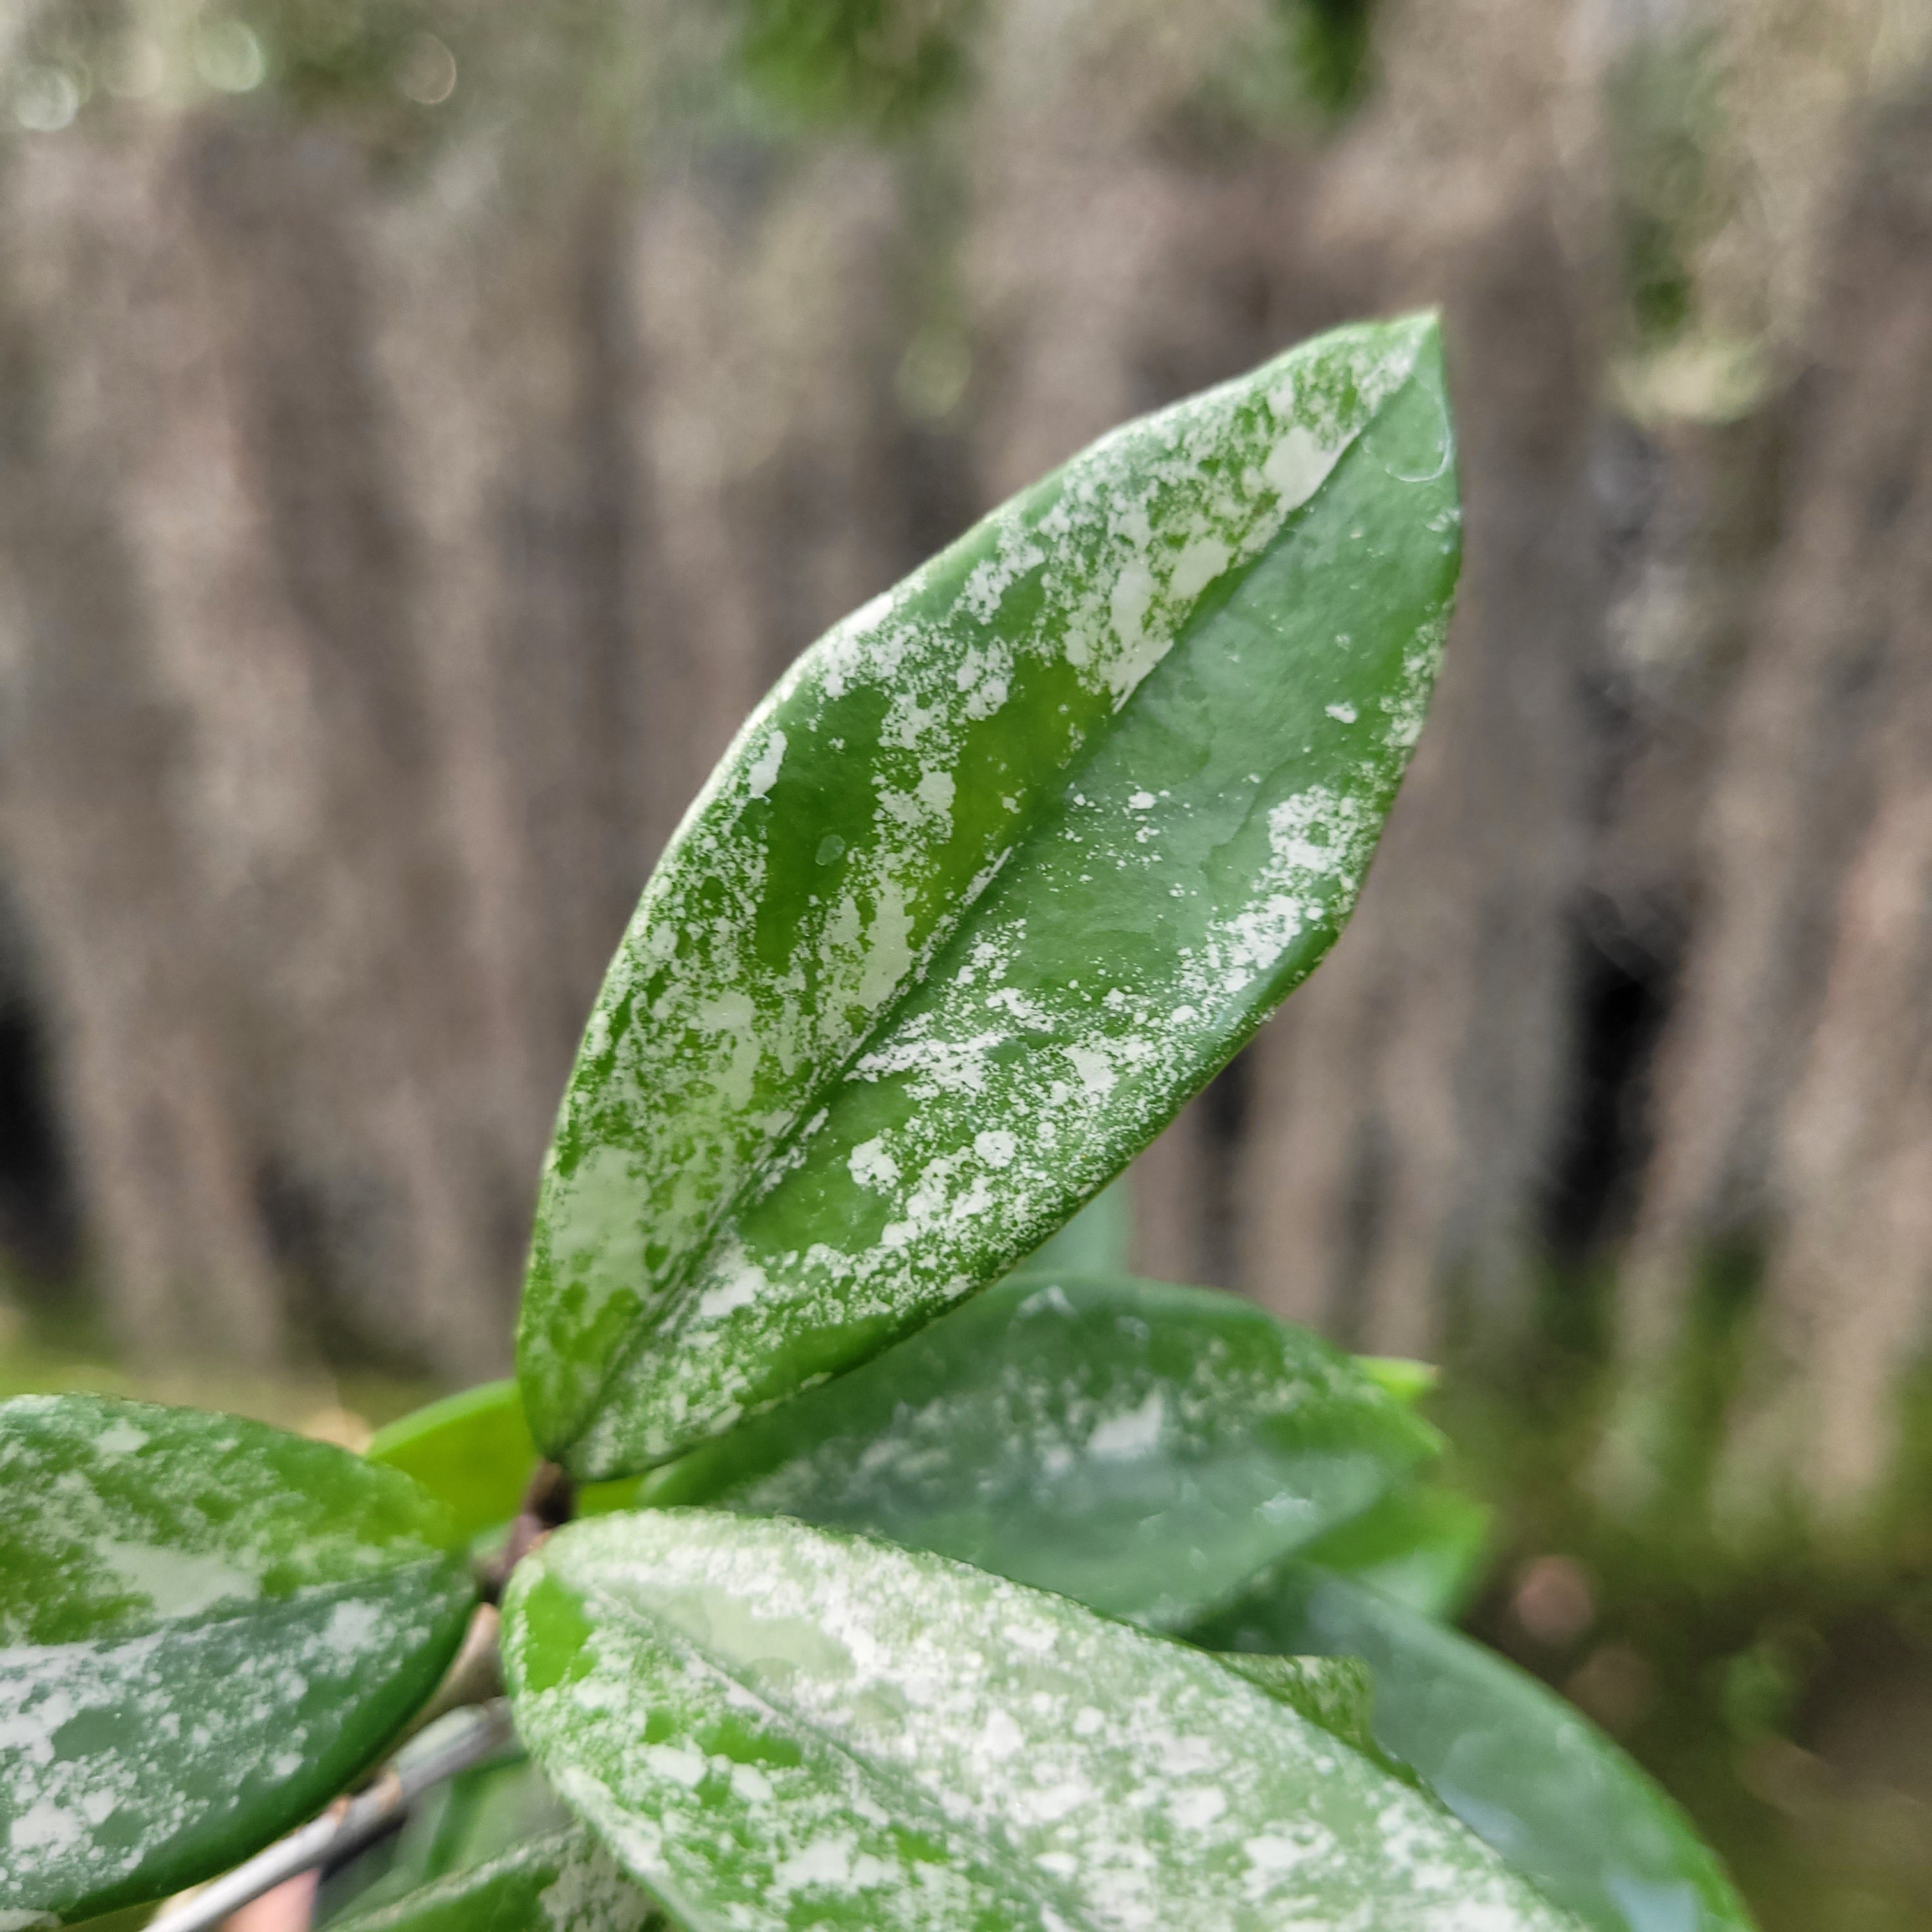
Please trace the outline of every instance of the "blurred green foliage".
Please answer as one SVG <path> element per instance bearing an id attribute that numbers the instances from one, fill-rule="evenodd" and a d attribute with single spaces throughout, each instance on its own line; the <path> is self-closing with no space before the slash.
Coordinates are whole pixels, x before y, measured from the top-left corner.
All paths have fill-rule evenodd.
<path id="1" fill-rule="evenodd" d="M 1374 0 L 1276 0 L 1276 9 L 1286 36 L 1291 64 L 1308 100 L 1328 116 L 1340 116 L 1358 103 L 1370 81 Z"/>
<path id="2" fill-rule="evenodd" d="M 1728 218 L 1724 187 L 1712 160 L 1723 145 L 1724 132 L 1715 61 L 1709 34 L 1700 32 L 1639 41 L 1612 67 L 1609 74 L 1605 120 L 1612 148 L 1610 176 L 1622 286 L 1640 340 L 1668 340 L 1692 322 L 1696 296 L 1695 258 L 1699 248 Z"/>
<path id="3" fill-rule="evenodd" d="M 746 76 L 770 98 L 812 122 L 854 127 L 883 134 L 902 134 L 963 89 L 970 71 L 969 38 L 981 18 L 980 0 L 743 0 L 746 22 L 740 52 Z"/>

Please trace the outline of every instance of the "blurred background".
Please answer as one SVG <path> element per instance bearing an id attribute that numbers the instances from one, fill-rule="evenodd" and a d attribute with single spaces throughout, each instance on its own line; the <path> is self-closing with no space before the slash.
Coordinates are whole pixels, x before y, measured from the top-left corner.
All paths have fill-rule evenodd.
<path id="1" fill-rule="evenodd" d="M 0 1388 L 83 1384 L 220 1401 L 354 1438 L 425 1390 L 503 1370 L 536 1167 L 583 1016 L 650 862 L 740 717 L 817 632 L 1103 428 L 1352 315 L 1443 305 L 1468 502 L 1465 586 L 1437 706 L 1354 925 L 1318 976 L 1138 1166 L 1132 1196 L 1141 1268 L 1239 1289 L 1357 1348 L 1442 1358 L 1459 1480 L 1496 1510 L 1472 1626 L 1571 1694 L 1670 1783 L 1732 1858 L 1770 1932 L 1902 1932 L 1932 1923 L 1932 6 L 1918 0 L 8 0 L 0 9 Z"/>

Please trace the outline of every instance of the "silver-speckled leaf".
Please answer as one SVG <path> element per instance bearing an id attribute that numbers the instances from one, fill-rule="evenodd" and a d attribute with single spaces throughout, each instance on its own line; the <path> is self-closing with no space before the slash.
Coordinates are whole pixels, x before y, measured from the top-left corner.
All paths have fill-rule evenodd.
<path id="1" fill-rule="evenodd" d="M 236 1863 L 332 1798 L 370 1761 L 434 1688 L 460 1640 L 474 1595 L 448 1513 L 398 1472 L 373 1468 L 345 1451 L 230 1417 L 82 1396 L 18 1398 L 0 1411 L 0 1913 L 78 1919 L 170 1892 Z"/>
<path id="2" fill-rule="evenodd" d="M 1339 329 L 1246 376 L 1119 430 L 1000 510 L 809 650 L 753 716 L 686 820 L 651 880 L 599 997 L 566 1095 L 542 1186 L 519 1346 L 519 1372 L 536 1441 L 581 1478 L 634 1472 L 874 1353 L 1009 1269 L 1143 1147 L 1327 950 L 1349 912 L 1420 724 L 1438 657 L 1460 548 L 1453 445 L 1433 320 Z"/>
<path id="3" fill-rule="evenodd" d="M 560 1790 L 691 1932 L 1271 1932 L 1290 1924 L 1376 1932 L 1575 1932 L 1574 1927 L 1438 1806 L 1212 1657 L 946 1559 L 792 1523 L 685 1510 L 615 1516 L 566 1527 L 519 1570 L 506 1600 L 505 1660 L 523 1737 Z"/>
<path id="4" fill-rule="evenodd" d="M 1323 1340 L 1225 1292 L 1132 1279 L 1027 1274 L 1001 1282 L 871 1363 L 749 1420 L 646 1480 L 643 1496 L 653 1504 L 699 1504 L 863 1531 L 958 1559 L 1154 1628 L 1179 1628 L 1232 1596 L 1258 1571 L 1359 1514 L 1438 1448 L 1436 1432 Z"/>

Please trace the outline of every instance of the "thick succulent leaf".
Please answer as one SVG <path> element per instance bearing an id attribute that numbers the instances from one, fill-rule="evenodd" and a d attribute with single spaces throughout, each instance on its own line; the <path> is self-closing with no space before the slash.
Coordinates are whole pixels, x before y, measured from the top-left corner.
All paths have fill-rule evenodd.
<path id="1" fill-rule="evenodd" d="M 680 1509 L 612 1516 L 562 1530 L 519 1570 L 506 1600 L 505 1662 L 522 1736 L 560 1790 L 689 1932 L 770 1932 L 806 1924 L 886 1932 L 1066 1932 L 1186 1925 L 1192 1932 L 1243 1932 L 1286 1922 L 1347 1924 L 1366 1932 L 1509 1932 L 1570 1924 L 1441 1809 L 1214 1658 L 1052 1597 L 928 1554 L 790 1522 Z"/>
<path id="2" fill-rule="evenodd" d="M 370 1762 L 434 1688 L 460 1640 L 474 1594 L 448 1513 L 398 1472 L 371 1468 L 346 1451 L 231 1417 L 71 1394 L 0 1403 L 0 1703 L 1 1911 L 78 1919 L 195 1882 L 238 1861 L 320 1806 Z"/>
<path id="3" fill-rule="evenodd" d="M 394 1898 L 326 1921 L 326 1932 L 675 1932 L 652 1902 L 586 1828 L 575 1824 L 521 1844 L 481 1864 L 460 1867 Z"/>
<path id="4" fill-rule="evenodd" d="M 1004 1280 L 870 1364 L 748 1421 L 656 1474 L 643 1492 L 652 1504 L 703 1504 L 868 1531 L 1074 1598 L 1099 1610 L 1163 1628 L 1185 1624 L 1234 1593 L 1260 1569 L 1364 1510 L 1437 1446 L 1436 1432 L 1323 1340 L 1227 1293 L 1125 1278 L 1088 1280 L 1027 1275 Z"/>
<path id="5" fill-rule="evenodd" d="M 479 1386 L 417 1410 L 377 1431 L 365 1453 L 368 1460 L 401 1470 L 450 1509 L 461 1536 L 471 1540 L 501 1528 L 518 1514 L 538 1461 L 516 1382 L 506 1380 Z M 584 1486 L 575 1499 L 578 1514 L 592 1514 L 632 1507 L 638 1487 L 634 1479 Z"/>
<path id="6" fill-rule="evenodd" d="M 1142 1148 L 1326 951 L 1352 904 L 1426 704 L 1459 558 L 1457 499 L 1436 329 L 1428 317 L 1337 331 L 1245 377 L 1114 432 L 808 651 L 741 733 L 652 875 L 594 1010 L 545 1167 L 520 1340 L 519 1372 L 537 1442 L 580 1477 L 610 1477 L 652 1464 L 814 1380 L 852 1366 L 1014 1265 Z"/>
<path id="7" fill-rule="evenodd" d="M 1754 1923 L 1719 1864 L 1672 1802 L 1620 1750 L 1564 1701 L 1493 1653 L 1353 1582 L 1295 1560 L 1256 1585 L 1239 1604 L 1197 1626 L 1192 1640 L 1217 1651 L 1292 1652 L 1354 1656 L 1366 1660 L 1374 1679 L 1372 1732 L 1384 1748 L 1412 1768 L 1448 1806 L 1540 1888 L 1597 1932 L 1748 1932 Z"/>
<path id="8" fill-rule="evenodd" d="M 1420 1484 L 1394 1488 L 1368 1510 L 1309 1544 L 1300 1553 L 1305 1560 L 1344 1574 L 1417 1612 L 1438 1621 L 1452 1621 L 1468 1604 L 1480 1581 L 1488 1549 L 1490 1514 L 1481 1504 L 1449 1490 Z"/>

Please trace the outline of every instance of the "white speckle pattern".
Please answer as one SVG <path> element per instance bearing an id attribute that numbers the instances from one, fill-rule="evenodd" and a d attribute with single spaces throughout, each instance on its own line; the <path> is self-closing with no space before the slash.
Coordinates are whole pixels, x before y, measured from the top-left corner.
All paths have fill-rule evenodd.
<path id="1" fill-rule="evenodd" d="M 1400 486 L 1360 444 L 1368 427 L 1414 416 L 1440 440 L 1434 326 L 1424 319 L 1336 332 L 1262 370 L 1116 431 L 808 651 L 746 725 L 648 884 L 593 1015 L 546 1168 L 519 1348 L 519 1369 L 538 1438 L 584 1477 L 644 1467 L 790 1390 L 781 1359 L 800 1340 L 827 1366 L 865 1353 L 1004 1270 L 1146 1139 L 1329 944 L 1352 902 L 1432 682 L 1454 557 L 1432 524 L 1455 500 L 1453 475 Z M 1382 730 L 1344 733 L 1322 711 L 1331 702 L 1390 704 Z M 1334 610 L 1370 607 L 1355 644 L 1337 644 Z M 1004 1166 L 981 1148 L 989 1126 L 1012 1138 Z"/>
<path id="2" fill-rule="evenodd" d="M 355 1579 L 439 1555 L 453 1536 L 444 1512 L 398 1472 L 375 1468 L 341 1449 L 234 1417 L 86 1395 L 23 1396 L 0 1404 L 0 1492 L 35 1496 L 39 1506 L 0 1515 L 0 1645 L 145 1632 L 163 1620 L 244 1608 L 265 1596 Z"/>
<path id="3" fill-rule="evenodd" d="M 274 1836 L 338 1790 L 433 1686 L 460 1637 L 474 1592 L 460 1562 L 444 1550 L 448 1516 L 406 1479 L 336 1448 L 232 1418 L 82 1395 L 0 1403 L 0 1492 L 34 1504 L 0 1512 L 0 1862 L 4 1904 L 88 1916 L 116 1901 L 117 1886 L 142 1898 L 205 1878 Z"/>
<path id="4" fill-rule="evenodd" d="M 668 1900 L 735 1932 L 790 1932 L 857 1895 L 875 1932 L 953 1932 L 992 1923 L 1014 1932 L 1575 1932 L 1576 1928 L 1442 1809 L 1209 1656 L 942 1559 L 782 1522 L 672 1510 L 571 1526 L 519 1572 L 506 1604 L 506 1661 L 525 1738 L 552 1778 L 626 1864 Z M 708 1770 L 695 1786 L 659 1774 L 650 1754 L 671 1743 L 702 1754 Z M 734 1768 L 755 1762 L 770 1796 L 742 1792 Z"/>
<path id="5" fill-rule="evenodd" d="M 135 1897 L 152 1896 L 212 1874 L 285 1829 L 338 1790 L 434 1684 L 463 1627 L 462 1580 L 442 1561 L 414 1565 L 376 1581 L 310 1588 L 250 1612 L 118 1640 L 0 1648 L 0 1866 L 6 1900 L 66 1910 L 140 1874 Z M 352 1609 L 358 1645 L 344 1645 L 341 1612 Z M 370 1723 L 372 1696 L 388 1718 Z"/>
<path id="6" fill-rule="evenodd" d="M 869 1364 L 747 1423 L 660 1473 L 646 1493 L 652 1503 L 699 1504 L 868 1531 L 1071 1597 L 1116 1616 L 1170 1630 L 1194 1622 L 1269 1565 L 1366 1507 L 1437 1446 L 1432 1430 L 1330 1346 L 1230 1294 L 1129 1279 L 1028 1275 L 999 1283 Z"/>

